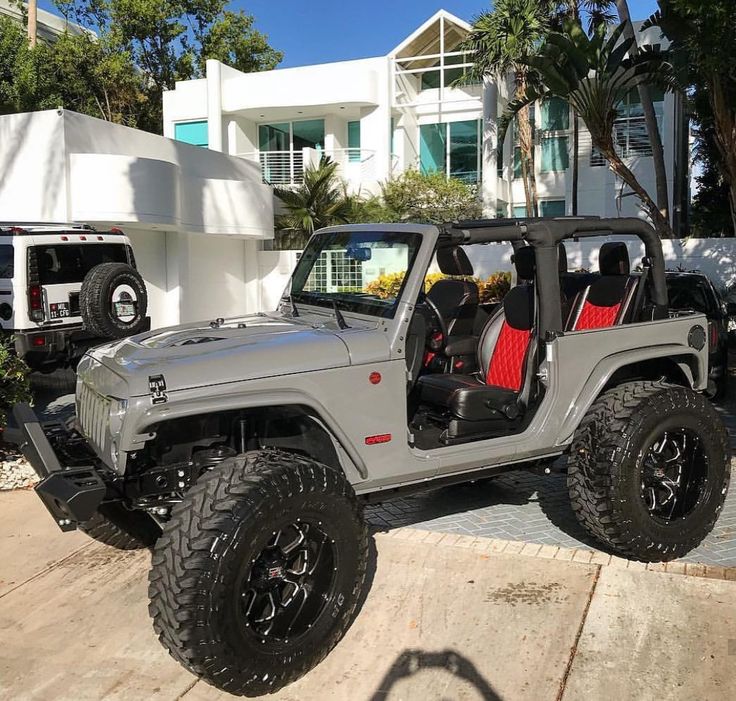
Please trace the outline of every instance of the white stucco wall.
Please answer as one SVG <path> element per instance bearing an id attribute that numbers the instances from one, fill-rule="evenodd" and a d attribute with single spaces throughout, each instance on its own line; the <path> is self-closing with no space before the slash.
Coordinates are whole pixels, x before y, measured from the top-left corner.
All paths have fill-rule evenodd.
<path id="1" fill-rule="evenodd" d="M 0 221 L 83 222 L 101 228 L 120 226 L 130 236 L 138 265 L 148 287 L 150 313 L 154 327 L 256 311 L 259 303 L 254 290 L 257 272 L 256 251 L 253 243 L 273 236 L 273 199 L 270 188 L 262 183 L 258 166 L 242 159 L 62 110 L 0 116 Z"/>

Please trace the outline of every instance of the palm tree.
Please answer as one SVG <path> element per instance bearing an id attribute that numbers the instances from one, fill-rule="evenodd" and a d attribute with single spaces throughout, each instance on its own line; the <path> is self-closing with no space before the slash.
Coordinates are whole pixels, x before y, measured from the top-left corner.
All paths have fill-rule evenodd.
<path id="1" fill-rule="evenodd" d="M 673 63 L 682 68 L 684 79 L 693 89 L 694 102 L 701 127 L 710 136 L 706 140 L 718 155 L 718 166 L 727 188 L 733 228 L 736 232 L 736 52 L 733 51 L 736 19 L 736 4 L 725 0 L 719 3 L 691 3 L 680 0 L 658 0 L 659 9 L 642 25 L 642 30 L 653 26 L 658 27 L 671 43 L 668 52 Z M 697 109 L 698 103 L 706 101 L 709 107 Z"/>
<path id="2" fill-rule="evenodd" d="M 338 164 L 323 154 L 318 165 L 305 167 L 303 174 L 303 182 L 296 187 L 277 187 L 274 192 L 286 211 L 276 217 L 276 228 L 281 235 L 277 237 L 282 248 L 303 248 L 310 235 L 317 229 L 335 224 L 348 222 L 352 208 L 351 201 L 346 195 L 344 186 L 337 174 Z"/>
<path id="3" fill-rule="evenodd" d="M 589 31 L 593 32 L 596 27 L 601 24 L 609 24 L 614 21 L 614 16 L 610 10 L 613 4 L 613 0 L 568 0 L 565 2 L 561 2 L 556 9 L 556 13 L 552 26 L 557 29 L 561 29 L 563 21 L 568 18 L 582 24 L 582 13 L 587 14 L 589 21 Z M 572 160 L 571 211 L 572 216 L 578 215 L 579 149 L 579 116 L 573 109 Z"/>
<path id="4" fill-rule="evenodd" d="M 35 48 L 37 41 L 37 0 L 29 0 L 28 4 L 27 33 L 30 46 Z"/>
<path id="5" fill-rule="evenodd" d="M 541 77 L 541 84 L 528 91 L 525 97 L 511 103 L 499 123 L 499 141 L 504 136 L 513 117 L 534 100 L 557 96 L 565 100 L 581 118 L 590 132 L 592 143 L 607 160 L 610 168 L 635 193 L 662 238 L 673 238 L 674 234 L 669 223 L 649 194 L 618 154 L 614 141 L 614 124 L 619 114 L 619 108 L 628 92 L 643 82 L 658 84 L 670 91 L 676 87 L 673 68 L 656 48 L 646 47 L 633 56 L 629 53 L 633 43 L 630 39 L 622 39 L 624 25 L 620 24 L 609 34 L 605 24 L 597 25 L 590 38 L 578 22 L 566 20 L 562 32 L 551 32 L 541 50 L 523 60 Z"/>
<path id="6" fill-rule="evenodd" d="M 533 160 L 533 138 L 528 106 L 534 101 L 525 100 L 537 77 L 535 72 L 523 59 L 535 52 L 548 30 L 550 17 L 550 3 L 539 0 L 497 0 L 493 10 L 483 12 L 474 20 L 471 32 L 459 49 L 470 53 L 469 59 L 474 64 L 469 74 L 476 79 L 490 76 L 504 80 L 509 73 L 513 75 L 515 90 L 514 99 L 524 103 L 517 113 L 517 121 L 521 161 L 521 170 L 528 216 L 538 216 L 536 184 Z M 503 139 L 499 139 L 499 148 L 503 146 Z"/>
<path id="7" fill-rule="evenodd" d="M 651 147 L 655 177 L 656 195 L 657 204 L 663 216 L 669 220 L 669 215 L 667 178 L 662 141 L 655 113 L 650 89 L 647 84 L 639 83 L 638 89 L 649 140 Z M 615 0 L 619 18 L 624 27 L 624 37 L 632 42 L 630 53 L 633 56 L 637 54 L 638 48 L 628 6 L 627 0 Z"/>

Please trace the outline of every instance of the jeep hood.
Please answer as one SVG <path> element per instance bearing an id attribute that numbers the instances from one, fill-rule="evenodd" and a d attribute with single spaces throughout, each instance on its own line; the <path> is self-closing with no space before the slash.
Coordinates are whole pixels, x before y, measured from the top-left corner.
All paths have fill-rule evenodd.
<path id="1" fill-rule="evenodd" d="M 307 372 L 350 365 L 350 355 L 346 345 L 335 331 L 323 326 L 315 327 L 304 321 L 275 316 L 255 315 L 227 320 L 219 326 L 204 322 L 160 329 L 94 348 L 80 364 L 79 376 L 102 393 L 108 393 L 113 385 L 117 385 L 119 397 L 121 380 L 127 385 L 127 396 L 144 396 L 150 393 L 149 378 L 163 375 L 168 391 L 220 384 L 237 381 Z M 118 378 L 110 378 L 110 370 Z"/>

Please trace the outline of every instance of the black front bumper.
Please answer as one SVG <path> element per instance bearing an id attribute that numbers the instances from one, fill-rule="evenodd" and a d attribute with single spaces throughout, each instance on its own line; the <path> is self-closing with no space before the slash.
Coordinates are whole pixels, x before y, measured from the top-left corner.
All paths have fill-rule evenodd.
<path id="1" fill-rule="evenodd" d="M 6 439 L 12 439 L 17 442 L 23 454 L 41 479 L 35 490 L 62 531 L 74 530 L 79 523 L 89 520 L 95 513 L 106 494 L 106 486 L 93 465 L 85 466 L 76 465 L 72 467 L 62 465 L 44 429 L 34 411 L 28 404 L 23 403 L 15 406 L 12 413 L 19 429 L 6 433 Z"/>

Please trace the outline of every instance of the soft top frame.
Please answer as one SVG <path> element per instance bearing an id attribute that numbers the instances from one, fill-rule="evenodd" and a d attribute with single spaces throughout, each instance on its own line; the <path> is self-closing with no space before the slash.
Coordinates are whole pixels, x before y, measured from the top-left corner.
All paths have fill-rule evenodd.
<path id="1" fill-rule="evenodd" d="M 548 334 L 563 332 L 557 253 L 557 245 L 567 239 L 608 235 L 635 235 L 642 241 L 651 266 L 650 277 L 652 288 L 652 298 L 657 319 L 665 314 L 668 306 L 664 260 L 660 239 L 651 225 L 638 218 L 602 218 L 590 217 L 569 217 L 469 220 L 450 223 L 441 227 L 440 245 L 465 245 L 506 242 L 528 244 L 534 248 L 537 272 L 537 288 L 540 312 L 539 325 L 540 337 L 545 338 Z"/>

